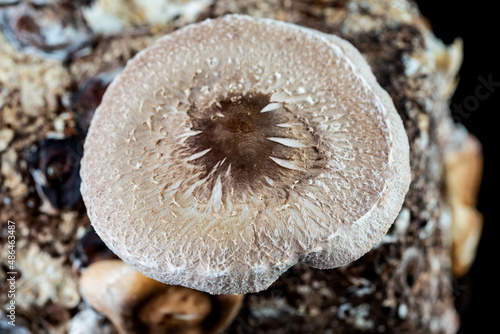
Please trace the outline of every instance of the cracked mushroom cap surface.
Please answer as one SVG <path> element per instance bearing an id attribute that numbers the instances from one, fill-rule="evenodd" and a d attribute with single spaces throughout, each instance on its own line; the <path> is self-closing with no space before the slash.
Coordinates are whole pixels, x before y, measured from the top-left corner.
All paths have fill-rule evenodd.
<path id="1" fill-rule="evenodd" d="M 350 43 L 338 37 L 283 22 L 237 15 L 227 16 L 186 26 L 164 37 L 135 56 L 111 84 L 93 118 L 85 144 L 81 173 L 83 197 L 94 228 L 112 251 L 145 275 L 165 283 L 185 286 L 214 294 L 256 292 L 265 289 L 290 267 L 300 261 L 317 268 L 334 268 L 358 259 L 383 237 L 399 213 L 410 182 L 408 140 L 401 120 L 389 96 L 379 85 L 363 57 Z"/>

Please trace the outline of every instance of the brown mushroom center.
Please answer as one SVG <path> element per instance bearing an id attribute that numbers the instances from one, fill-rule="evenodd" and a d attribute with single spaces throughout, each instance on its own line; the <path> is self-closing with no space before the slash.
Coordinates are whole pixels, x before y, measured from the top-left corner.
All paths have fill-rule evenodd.
<path id="1" fill-rule="evenodd" d="M 200 179 L 208 178 L 214 184 L 218 179 L 231 181 L 229 185 L 232 190 L 250 189 L 257 190 L 264 186 L 277 186 L 300 176 L 306 175 L 314 160 L 317 160 L 317 151 L 314 147 L 314 139 L 312 134 L 308 132 L 304 124 L 291 113 L 283 104 L 270 101 L 270 96 L 260 93 L 249 93 L 243 96 L 238 95 L 220 99 L 212 104 L 207 108 L 201 110 L 193 105 L 188 113 L 192 124 L 191 130 L 198 133 L 186 140 L 188 159 L 190 163 L 200 166 L 204 172 L 200 175 Z"/>

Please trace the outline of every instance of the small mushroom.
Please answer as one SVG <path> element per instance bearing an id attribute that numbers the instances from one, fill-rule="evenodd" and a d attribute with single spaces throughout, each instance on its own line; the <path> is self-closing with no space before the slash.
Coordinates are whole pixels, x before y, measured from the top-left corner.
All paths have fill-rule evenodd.
<path id="1" fill-rule="evenodd" d="M 59 209 L 72 208 L 81 200 L 80 185 L 81 180 L 79 172 L 82 152 L 82 142 L 80 138 L 76 136 L 71 136 L 64 138 L 47 138 L 40 140 L 35 144 L 26 146 L 23 150 L 23 155 L 30 168 L 30 171 L 35 181 L 37 191 L 42 199 L 47 199 L 54 208 Z"/>
<path id="2" fill-rule="evenodd" d="M 173 333 L 194 334 L 217 333 L 223 330 L 236 316 L 241 306 L 243 295 L 228 295 L 212 296 L 203 292 L 179 286 L 173 286 L 160 283 L 143 275 L 120 260 L 103 260 L 94 263 L 85 270 L 80 279 L 80 290 L 85 301 L 97 311 L 105 315 L 121 334 L 145 333 L 154 334 Z"/>
<path id="3" fill-rule="evenodd" d="M 317 268 L 334 268 L 358 259 L 383 237 L 399 213 L 410 183 L 409 144 L 402 122 L 388 94 L 380 87 L 365 60 L 351 44 L 337 37 L 283 22 L 237 15 L 228 16 L 187 26 L 162 38 L 134 58 L 109 86 L 94 116 L 85 142 L 82 169 L 82 192 L 92 225 L 110 249 L 127 263 L 147 276 L 165 283 L 185 286 L 214 294 L 255 292 L 265 289 L 290 267 L 300 261 Z"/>
<path id="4" fill-rule="evenodd" d="M 477 199 L 482 178 L 483 164 L 483 157 L 481 145 L 473 135 L 468 134 L 462 136 L 461 140 L 455 141 L 460 143 L 459 147 L 445 151 L 444 160 L 445 181 L 447 200 L 451 210 L 452 218 L 451 234 L 452 238 L 452 266 L 453 274 L 457 277 L 464 276 L 469 270 L 475 259 L 478 245 L 481 237 L 483 226 L 483 215 L 476 209 Z"/>

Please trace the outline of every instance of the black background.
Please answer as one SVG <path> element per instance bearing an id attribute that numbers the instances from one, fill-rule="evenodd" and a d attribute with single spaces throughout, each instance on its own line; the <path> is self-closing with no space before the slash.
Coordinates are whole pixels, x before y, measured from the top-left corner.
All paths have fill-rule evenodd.
<path id="1" fill-rule="evenodd" d="M 498 321 L 500 320 L 500 279 L 497 267 L 499 262 L 500 248 L 500 218 L 497 213 L 500 207 L 498 192 L 498 168 L 495 164 L 500 162 L 495 158 L 499 152 L 498 146 L 500 133 L 500 126 L 498 115 L 500 111 L 500 86 L 488 98 L 480 102 L 479 106 L 467 117 L 461 117 L 460 123 L 464 124 L 483 144 L 484 164 L 483 179 L 480 190 L 478 207 L 484 216 L 484 226 L 476 260 L 468 274 L 464 277 L 455 281 L 453 289 L 457 305 L 462 315 L 462 325 L 459 334 L 478 333 L 491 333 L 499 331 Z M 451 102 L 461 104 L 469 96 L 475 94 L 476 87 L 480 84 L 478 77 L 488 78 L 490 74 L 493 81 L 500 82 L 500 36 L 500 17 L 493 1 L 478 0 L 472 1 L 457 1 L 445 0 L 425 1 L 416 1 L 422 13 L 429 21 L 436 36 L 449 45 L 457 37 L 462 38 L 464 45 L 464 59 L 460 74 L 460 82 Z"/>

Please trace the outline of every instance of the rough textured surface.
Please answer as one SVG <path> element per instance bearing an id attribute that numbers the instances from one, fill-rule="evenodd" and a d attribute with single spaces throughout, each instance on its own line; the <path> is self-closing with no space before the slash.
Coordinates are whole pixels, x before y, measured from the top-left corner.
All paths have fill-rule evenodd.
<path id="1" fill-rule="evenodd" d="M 354 44 L 369 62 L 380 84 L 389 92 L 404 123 L 409 139 L 411 152 L 412 184 L 401 212 L 393 227 L 377 248 L 349 266 L 333 270 L 319 270 L 300 265 L 294 266 L 266 291 L 246 296 L 242 311 L 227 333 L 360 333 L 387 332 L 406 333 L 454 333 L 458 327 L 457 313 L 454 307 L 451 274 L 452 215 L 443 192 L 443 153 L 455 145 L 444 145 L 438 136 L 444 123 L 448 134 L 456 132 L 456 126 L 451 122 L 448 99 L 454 88 L 461 52 L 459 42 L 448 48 L 436 39 L 412 2 L 404 0 L 370 1 L 214 1 L 196 20 L 228 13 L 240 13 L 283 20 L 337 34 Z M 183 25 L 174 19 L 167 24 L 94 39 L 90 52 L 68 57 L 66 63 L 44 57 L 48 50 L 28 55 L 16 50 L 0 32 L 0 205 L 2 269 L 0 273 L 0 300 L 3 306 L 7 302 L 6 261 L 7 220 L 15 221 L 18 256 L 23 256 L 33 244 L 38 252 L 45 253 L 73 271 L 73 282 L 69 277 L 62 281 L 71 290 L 81 270 L 77 249 L 86 248 L 89 255 L 94 255 L 93 243 L 79 247 L 89 222 L 81 201 L 68 208 L 56 209 L 49 199 L 74 191 L 78 192 L 77 182 L 67 168 L 74 165 L 81 154 L 81 147 L 61 152 L 53 149 L 52 143 L 38 143 L 47 138 L 66 140 L 72 148 L 70 137 L 83 138 L 82 129 L 93 112 L 92 105 L 100 100 L 99 87 L 106 87 L 106 78 L 119 71 L 133 55 L 163 34 Z M 75 307 L 49 297 L 41 307 L 32 302 L 40 291 L 59 291 L 48 281 L 40 281 L 31 293 L 18 294 L 17 298 L 30 306 L 16 309 L 17 329 L 28 328 L 34 333 L 66 333 L 73 315 L 87 308 L 82 301 Z M 85 83 L 95 88 L 85 99 L 78 99 Z M 95 323 L 106 322 L 91 312 L 87 312 Z M 48 184 L 56 194 L 42 190 L 41 184 Z M 27 262 L 46 257 L 26 257 Z M 76 12 L 83 1 L 74 1 Z M 73 184 L 61 193 L 60 187 Z M 109 326 L 102 326 L 102 332 L 109 331 Z M 6 321 L 2 314 L 2 330 Z M 19 276 L 24 275 L 18 265 Z"/>
<path id="2" fill-rule="evenodd" d="M 408 141 L 401 121 L 387 93 L 381 89 L 361 55 L 345 40 L 274 20 L 254 19 L 250 16 L 233 15 L 189 26 L 163 38 L 134 58 L 108 89 L 95 115 L 85 142 L 82 170 L 82 194 L 93 226 L 109 247 L 126 262 L 146 275 L 168 284 L 177 284 L 216 294 L 257 292 L 265 289 L 290 267 L 299 261 L 321 269 L 334 268 L 359 258 L 381 239 L 398 214 L 410 181 Z"/>

